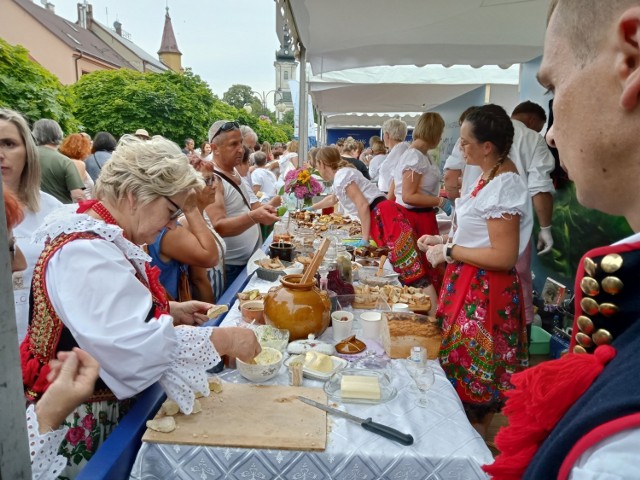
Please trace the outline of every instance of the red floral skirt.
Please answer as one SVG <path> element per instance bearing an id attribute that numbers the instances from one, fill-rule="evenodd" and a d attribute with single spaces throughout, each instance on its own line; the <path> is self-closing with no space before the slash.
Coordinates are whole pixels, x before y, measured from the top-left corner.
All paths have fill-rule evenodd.
<path id="1" fill-rule="evenodd" d="M 411 224 L 417 240 L 424 235 L 439 235 L 439 229 L 436 216 L 435 209 L 427 212 L 417 212 L 399 205 L 405 215 Z M 427 277 L 438 293 L 440 292 L 442 281 L 444 274 L 444 266 L 432 267 L 426 259 L 426 253 L 418 251 L 423 258 L 423 262 L 426 266 L 427 270 Z"/>
<path id="2" fill-rule="evenodd" d="M 439 355 L 441 364 L 446 374 L 464 403 L 476 405 L 501 405 L 504 400 L 504 393 L 513 387 L 510 380 L 512 374 L 527 366 L 528 362 L 526 330 L 521 288 L 514 268 L 510 272 L 484 270 L 464 263 L 456 262 L 447 266 L 436 317 L 441 321 L 443 338 Z"/>
<path id="3" fill-rule="evenodd" d="M 379 203 L 370 212 L 370 237 L 380 246 L 385 246 L 389 248 L 389 260 L 402 283 L 406 285 L 419 285 L 426 281 L 427 270 L 426 265 L 426 259 L 417 248 L 416 238 L 411 224 L 396 203 L 385 199 Z"/>

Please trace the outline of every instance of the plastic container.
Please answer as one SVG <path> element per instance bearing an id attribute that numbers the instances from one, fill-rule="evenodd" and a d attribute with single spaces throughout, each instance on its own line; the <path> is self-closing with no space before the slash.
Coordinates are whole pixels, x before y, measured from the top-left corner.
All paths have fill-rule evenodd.
<path id="1" fill-rule="evenodd" d="M 537 325 L 532 325 L 531 338 L 531 342 L 529 346 L 529 355 L 548 355 L 550 351 L 550 344 L 551 334 Z"/>

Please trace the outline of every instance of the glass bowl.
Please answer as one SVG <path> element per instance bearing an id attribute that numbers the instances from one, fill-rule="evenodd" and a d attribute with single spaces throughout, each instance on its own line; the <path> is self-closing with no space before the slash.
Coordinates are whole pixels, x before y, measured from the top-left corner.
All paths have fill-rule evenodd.
<path id="1" fill-rule="evenodd" d="M 374 370 L 353 368 L 349 368 L 337 372 L 325 383 L 324 390 L 330 399 L 337 402 L 346 403 L 376 404 L 383 403 L 393 399 L 397 396 L 397 391 L 392 385 L 391 379 L 388 373 L 383 370 Z M 371 399 L 347 398 L 343 398 L 341 394 L 341 387 L 342 377 L 348 375 L 378 377 L 380 388 L 380 399 L 375 400 Z"/>

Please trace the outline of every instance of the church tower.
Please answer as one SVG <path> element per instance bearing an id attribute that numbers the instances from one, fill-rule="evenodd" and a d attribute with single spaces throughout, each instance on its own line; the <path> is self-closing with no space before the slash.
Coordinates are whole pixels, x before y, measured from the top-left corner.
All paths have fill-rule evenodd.
<path id="1" fill-rule="evenodd" d="M 169 8 L 167 5 L 166 10 L 164 29 L 162 37 L 161 46 L 158 52 L 159 58 L 163 63 L 173 71 L 179 73 L 183 71 L 181 63 L 181 58 L 182 54 L 178 48 L 169 13 Z"/>
<path id="2" fill-rule="evenodd" d="M 293 105 L 288 80 L 296 80 L 297 64 L 293 51 L 287 25 L 282 26 L 284 30 L 283 41 L 279 50 L 276 52 L 274 65 L 276 76 L 276 88 L 278 97 L 275 98 L 275 103 L 283 102 L 286 106 L 288 110 L 293 109 Z M 282 114 L 279 112 L 279 116 Z"/>

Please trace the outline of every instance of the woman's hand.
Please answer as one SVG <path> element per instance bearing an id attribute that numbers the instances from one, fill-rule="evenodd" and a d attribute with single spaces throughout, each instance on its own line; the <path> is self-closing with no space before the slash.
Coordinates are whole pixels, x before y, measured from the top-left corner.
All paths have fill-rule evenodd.
<path id="1" fill-rule="evenodd" d="M 198 200 L 199 194 L 192 188 L 188 193 L 186 198 L 183 204 L 182 209 L 185 214 L 198 210 Z"/>
<path id="2" fill-rule="evenodd" d="M 238 358 L 244 362 L 251 362 L 261 351 L 261 347 L 253 330 L 247 328 L 233 327 L 219 327 L 214 329 L 211 339 L 214 346 L 219 354 Z"/>
<path id="3" fill-rule="evenodd" d="M 69 414 L 79 405 L 90 397 L 94 390 L 95 382 L 99 374 L 99 363 L 90 354 L 76 347 L 70 352 L 58 352 L 57 358 L 50 362 L 50 371 L 46 378 L 51 384 L 35 407 L 38 420 L 40 433 L 45 433 L 58 428 Z"/>
<path id="4" fill-rule="evenodd" d="M 438 245 L 444 243 L 444 238 L 440 235 L 424 235 L 418 239 L 417 244 L 419 249 L 426 252 L 429 246 Z"/>
<path id="5" fill-rule="evenodd" d="M 432 245 L 427 247 L 426 254 L 427 259 L 432 266 L 435 267 L 445 261 L 445 255 L 446 245 L 442 244 L 438 244 L 436 245 Z"/>
<path id="6" fill-rule="evenodd" d="M 174 320 L 174 325 L 188 325 L 190 326 L 205 324 L 209 319 L 206 314 L 209 309 L 214 306 L 212 304 L 195 300 L 184 302 L 170 302 L 170 312 Z"/>

